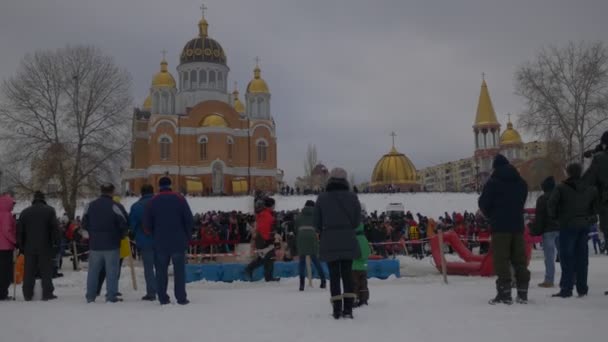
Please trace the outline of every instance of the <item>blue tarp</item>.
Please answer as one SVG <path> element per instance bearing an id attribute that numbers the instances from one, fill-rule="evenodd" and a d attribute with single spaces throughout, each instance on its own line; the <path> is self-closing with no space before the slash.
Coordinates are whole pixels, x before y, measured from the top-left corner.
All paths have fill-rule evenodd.
<path id="1" fill-rule="evenodd" d="M 192 264 L 186 265 L 186 282 L 193 282 L 203 280 L 220 282 L 232 282 L 238 280 L 244 280 L 244 270 L 246 264 L 228 263 L 222 264 Z M 392 275 L 400 278 L 399 261 L 395 259 L 385 259 L 383 260 L 369 260 L 368 267 L 368 278 L 374 278 L 385 279 Z M 298 277 L 298 262 L 275 262 L 274 267 L 274 276 L 280 278 L 285 278 Z M 253 280 L 255 281 L 263 279 L 263 266 L 254 271 Z M 326 275 L 328 272 L 326 264 L 321 263 Z M 318 278 L 318 275 L 313 265 L 313 277 Z"/>

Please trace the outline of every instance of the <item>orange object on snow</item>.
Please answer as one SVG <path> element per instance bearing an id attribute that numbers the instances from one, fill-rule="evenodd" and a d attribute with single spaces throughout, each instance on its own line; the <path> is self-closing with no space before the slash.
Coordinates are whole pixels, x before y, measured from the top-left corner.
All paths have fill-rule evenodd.
<path id="1" fill-rule="evenodd" d="M 16 260 L 14 272 L 15 272 L 14 276 L 14 280 L 16 284 L 20 284 L 23 282 L 24 274 L 24 255 L 19 255 Z"/>

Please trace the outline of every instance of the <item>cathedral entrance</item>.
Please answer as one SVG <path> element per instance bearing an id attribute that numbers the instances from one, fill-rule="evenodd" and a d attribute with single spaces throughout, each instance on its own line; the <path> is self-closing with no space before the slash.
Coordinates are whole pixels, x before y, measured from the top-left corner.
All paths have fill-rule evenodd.
<path id="1" fill-rule="evenodd" d="M 217 194 L 217 195 L 225 193 L 224 192 L 224 174 L 223 165 L 221 162 L 217 162 L 213 164 L 212 169 L 212 184 L 213 194 Z"/>

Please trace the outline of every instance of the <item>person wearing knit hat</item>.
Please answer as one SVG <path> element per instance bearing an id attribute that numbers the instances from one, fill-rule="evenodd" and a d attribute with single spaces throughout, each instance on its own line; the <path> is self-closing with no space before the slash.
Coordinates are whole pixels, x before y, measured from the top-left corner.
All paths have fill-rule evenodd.
<path id="1" fill-rule="evenodd" d="M 159 183 L 159 190 L 163 191 L 164 190 L 171 190 L 171 186 L 172 184 L 171 178 L 167 177 L 161 177 L 159 180 L 158 185 Z"/>
<path id="2" fill-rule="evenodd" d="M 498 153 L 493 162 L 493 172 L 484 187 L 481 195 L 478 200 L 479 208 L 483 214 L 490 222 L 492 230 L 491 247 L 493 251 L 493 259 L 494 267 L 497 277 L 496 286 L 497 296 L 488 302 L 493 305 L 500 303 L 509 304 L 513 302 L 511 293 L 512 283 L 511 265 L 515 270 L 515 282 L 517 286 L 517 303 L 527 303 L 530 273 L 527 267 L 526 244 L 524 237 L 524 221 L 523 214 L 528 192 L 528 186 L 515 167 L 510 164 L 507 158 Z"/>
<path id="3" fill-rule="evenodd" d="M 23 296 L 26 301 L 31 301 L 33 297 L 36 277 L 39 273 L 41 279 L 43 292 L 42 299 L 44 301 L 52 300 L 57 298 L 54 294 L 54 287 L 52 282 L 53 268 L 53 259 L 56 254 L 55 249 L 60 237 L 58 222 L 55 210 L 45 202 L 43 192 L 36 191 L 31 206 L 21 212 L 19 219 L 17 220 L 18 244 L 21 251 L 25 255 L 23 288 Z"/>
<path id="4" fill-rule="evenodd" d="M 325 274 L 318 259 L 319 247 L 318 237 L 315 229 L 313 225 L 315 201 L 307 200 L 300 214 L 295 221 L 296 245 L 297 254 L 299 258 L 299 277 L 300 282 L 299 290 L 304 292 L 305 282 L 306 259 L 309 258 L 317 271 L 321 280 L 321 285 L 319 286 L 323 289 L 326 288 L 326 281 Z"/>
<path id="5" fill-rule="evenodd" d="M 535 221 L 530 230 L 533 236 L 542 236 L 542 243 L 545 265 L 545 277 L 543 282 L 537 286 L 544 288 L 550 288 L 554 287 L 556 250 L 557 252 L 557 244 L 559 240 L 559 225 L 557 221 L 549 217 L 548 205 L 548 201 L 556 185 L 554 177 L 550 176 L 545 179 L 541 184 L 541 189 L 543 190 L 543 194 L 539 196 L 536 202 Z"/>
<path id="6" fill-rule="evenodd" d="M 330 275 L 330 290 L 334 319 L 347 318 L 353 319 L 353 308 L 356 297 L 353 284 L 352 271 L 353 260 L 360 257 L 361 253 L 355 231 L 361 222 L 361 206 L 357 195 L 350 190 L 346 170 L 339 168 L 335 168 L 330 173 L 330 177 L 326 187 L 326 191 L 318 196 L 314 212 L 314 227 L 320 234 L 320 256 L 322 260 L 327 262 Z"/>

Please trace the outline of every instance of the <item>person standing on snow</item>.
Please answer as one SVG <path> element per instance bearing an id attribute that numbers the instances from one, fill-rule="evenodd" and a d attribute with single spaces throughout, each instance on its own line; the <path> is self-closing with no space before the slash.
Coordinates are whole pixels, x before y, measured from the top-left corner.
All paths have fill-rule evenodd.
<path id="1" fill-rule="evenodd" d="M 588 247 L 588 236 L 591 226 L 597 222 L 597 215 L 600 210 L 600 204 L 599 195 L 596 188 L 589 185 L 581 179 L 582 168 L 580 164 L 574 163 L 567 167 L 568 178 L 555 188 L 548 203 L 550 217 L 559 221 L 560 231 L 560 257 L 562 272 L 562 277 L 560 283 L 560 292 L 552 296 L 564 298 L 572 297 L 573 288 L 575 283 L 579 298 L 588 295 L 588 285 L 587 281 L 589 252 Z"/>
<path id="2" fill-rule="evenodd" d="M 88 303 L 93 303 L 98 295 L 97 290 L 101 273 L 105 268 L 106 278 L 106 302 L 116 303 L 123 301 L 118 296 L 118 284 L 120 256 L 120 241 L 128 234 L 128 224 L 127 219 L 124 215 L 125 209 L 113 200 L 115 188 L 113 184 L 108 183 L 101 186 L 101 196 L 89 204 L 85 211 L 82 224 L 89 235 L 89 250 L 86 298 Z"/>
<path id="3" fill-rule="evenodd" d="M 523 212 L 528 193 L 528 186 L 518 172 L 503 155 L 498 154 L 493 161 L 493 172 L 486 184 L 478 201 L 479 207 L 484 216 L 489 219 L 492 232 L 491 246 L 493 253 L 494 268 L 497 276 L 496 284 L 497 296 L 488 303 L 493 305 L 500 303 L 509 304 L 513 302 L 511 293 L 512 283 L 511 265 L 514 269 L 517 292 L 517 302 L 527 304 L 530 273 L 527 267 L 526 244 L 524 237 L 524 223 Z"/>
<path id="4" fill-rule="evenodd" d="M 262 209 L 258 209 L 256 216 L 256 228 L 255 247 L 257 251 L 257 256 L 245 269 L 245 275 L 251 280 L 253 280 L 253 272 L 259 267 L 263 265 L 264 267 L 264 277 L 266 282 L 279 281 L 279 279 L 273 277 L 274 261 L 276 254 L 274 243 L 275 238 L 273 233 L 275 222 L 273 211 L 275 204 L 275 200 L 271 198 L 267 198 L 263 200 L 264 205 Z"/>
<path id="5" fill-rule="evenodd" d="M 52 300 L 58 298 L 53 294 L 54 288 L 52 281 L 53 271 L 53 259 L 56 254 L 55 246 L 57 246 L 60 236 L 59 223 L 54 209 L 46 204 L 44 193 L 37 191 L 34 195 L 34 199 L 31 206 L 26 209 L 20 214 L 17 227 L 18 235 L 18 244 L 25 257 L 23 287 L 23 296 L 26 301 L 31 301 L 34 293 L 34 289 L 37 273 L 41 277 L 43 293 L 42 298 L 43 301 Z"/>
<path id="6" fill-rule="evenodd" d="M 304 292 L 305 280 L 306 257 L 309 256 L 320 277 L 321 281 L 320 287 L 325 290 L 326 286 L 326 281 L 325 274 L 318 259 L 319 247 L 318 236 L 313 225 L 315 203 L 311 200 L 306 202 L 301 214 L 296 219 L 295 225 L 296 227 L 296 237 L 297 253 L 299 257 L 299 269 L 300 285 L 299 290 Z"/>
<path id="7" fill-rule="evenodd" d="M 156 301 L 156 279 L 154 265 L 154 257 L 153 238 L 149 235 L 145 234 L 143 230 L 142 224 L 145 207 L 154 194 L 153 186 L 145 183 L 140 189 L 141 198 L 131 206 L 129 215 L 130 227 L 135 237 L 136 244 L 143 262 L 145 280 L 146 284 L 146 295 L 141 299 L 145 301 Z"/>
<path id="8" fill-rule="evenodd" d="M 531 233 L 535 236 L 542 236 L 542 242 L 544 255 L 545 269 L 545 277 L 543 282 L 537 286 L 544 288 L 554 288 L 555 265 L 557 246 L 559 239 L 559 226 L 558 222 L 549 216 L 548 203 L 550 197 L 555 187 L 555 179 L 551 176 L 545 179 L 541 184 L 541 188 L 544 193 L 537 199 L 536 206 L 536 219 L 535 223 L 532 227 Z"/>
<path id="9" fill-rule="evenodd" d="M 352 272 L 354 293 L 357 295 L 357 301 L 355 305 L 357 307 L 364 305 L 368 305 L 369 295 L 369 291 L 367 278 L 368 272 L 368 260 L 371 250 L 367 239 L 364 232 L 364 224 L 360 223 L 356 230 L 356 236 L 361 254 L 360 257 L 353 261 Z M 362 218 L 366 214 L 362 211 Z"/>
<path id="10" fill-rule="evenodd" d="M 187 298 L 185 278 L 186 251 L 192 235 L 194 224 L 192 212 L 185 198 L 171 189 L 171 179 L 163 176 L 159 181 L 159 193 L 150 199 L 144 208 L 143 225 L 144 232 L 152 235 L 154 243 L 153 245 L 155 256 L 156 288 L 159 301 L 161 305 L 170 304 L 170 298 L 167 293 L 169 263 L 173 263 L 174 277 L 174 293 L 178 304 L 185 305 L 190 304 Z"/>
<path id="11" fill-rule="evenodd" d="M 14 299 L 9 296 L 9 287 L 13 280 L 14 265 L 13 264 L 13 254 L 17 244 L 16 229 L 16 223 L 12 213 L 15 202 L 10 193 L 7 193 L 0 195 L 0 301 L 9 300 Z"/>
<path id="12" fill-rule="evenodd" d="M 333 308 L 333 316 L 336 320 L 341 317 L 353 319 L 353 307 L 356 296 L 353 286 L 352 269 L 353 260 L 359 258 L 361 254 L 355 231 L 361 223 L 361 206 L 356 194 L 350 191 L 346 171 L 340 168 L 336 168 L 331 171 L 325 192 L 320 194 L 317 200 L 314 213 L 314 225 L 320 235 L 320 258 L 328 263 L 330 278 L 331 301 Z M 341 289 L 341 281 L 343 285 Z"/>

